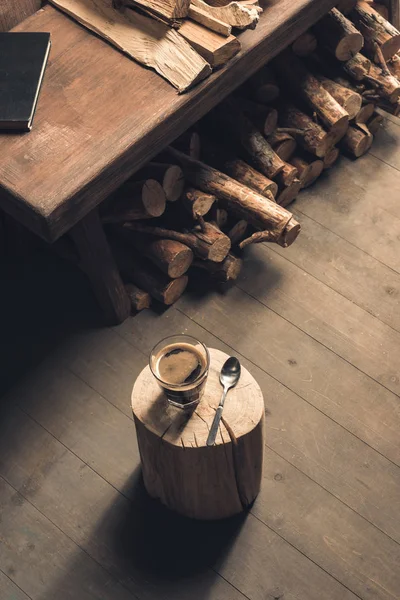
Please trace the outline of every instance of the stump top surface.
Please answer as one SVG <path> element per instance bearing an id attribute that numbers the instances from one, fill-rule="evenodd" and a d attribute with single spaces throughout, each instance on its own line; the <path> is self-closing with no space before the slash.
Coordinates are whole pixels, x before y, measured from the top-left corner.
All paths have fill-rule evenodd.
<path id="1" fill-rule="evenodd" d="M 222 366 L 229 356 L 221 351 L 214 349 L 209 349 L 210 355 L 210 370 L 204 394 L 199 404 L 194 412 L 182 410 L 169 405 L 163 393 L 151 372 L 148 366 L 142 371 L 135 383 L 132 394 L 132 409 L 135 417 L 142 422 L 144 426 L 165 441 L 177 446 L 198 448 L 206 446 L 207 437 L 223 390 L 219 380 L 219 374 Z M 229 443 L 233 437 L 238 438 L 248 433 L 258 425 L 264 413 L 264 402 L 261 390 L 253 376 L 242 366 L 241 377 L 236 387 L 230 390 L 226 399 L 219 433 L 216 439 L 216 445 Z"/>

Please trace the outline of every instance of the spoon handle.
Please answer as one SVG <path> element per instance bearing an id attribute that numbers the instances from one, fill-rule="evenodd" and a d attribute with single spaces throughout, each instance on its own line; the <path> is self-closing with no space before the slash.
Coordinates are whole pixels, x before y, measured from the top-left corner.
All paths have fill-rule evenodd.
<path id="1" fill-rule="evenodd" d="M 207 440 L 207 446 L 211 446 L 215 444 L 215 441 L 223 411 L 224 403 L 228 388 L 224 388 L 224 390 L 212 424 Z"/>

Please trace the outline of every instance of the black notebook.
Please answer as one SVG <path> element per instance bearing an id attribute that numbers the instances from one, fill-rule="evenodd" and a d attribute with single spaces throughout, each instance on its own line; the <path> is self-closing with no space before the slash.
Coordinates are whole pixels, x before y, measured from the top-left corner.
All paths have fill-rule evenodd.
<path id="1" fill-rule="evenodd" d="M 0 130 L 12 130 L 29 131 L 31 128 L 50 49 L 50 34 L 39 32 L 12 32 L 8 33 L 0 33 Z"/>

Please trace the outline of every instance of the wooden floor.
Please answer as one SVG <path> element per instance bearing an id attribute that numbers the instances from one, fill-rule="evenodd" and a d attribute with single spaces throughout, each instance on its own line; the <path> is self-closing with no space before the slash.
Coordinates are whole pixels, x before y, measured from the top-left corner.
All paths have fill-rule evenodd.
<path id="1" fill-rule="evenodd" d="M 371 154 L 355 163 L 344 160 L 296 203 L 295 212 L 304 230 L 291 249 L 262 245 L 249 249 L 242 278 L 226 296 L 215 292 L 189 293 L 173 308 L 155 313 L 149 310 L 113 329 L 99 328 L 98 316 L 84 279 L 56 259 L 41 253 L 24 263 L 9 264 L 2 269 L 2 397 L 0 423 L 0 600 L 268 600 L 399 600 L 400 594 L 400 126 L 390 122 L 380 134 Z M 162 337 L 177 332 L 191 333 L 209 345 L 238 355 L 263 387 L 267 419 L 264 480 L 261 494 L 248 515 L 221 523 L 195 523 L 174 516 L 146 497 L 140 479 L 139 458 L 130 411 L 130 390 L 154 343 Z"/>

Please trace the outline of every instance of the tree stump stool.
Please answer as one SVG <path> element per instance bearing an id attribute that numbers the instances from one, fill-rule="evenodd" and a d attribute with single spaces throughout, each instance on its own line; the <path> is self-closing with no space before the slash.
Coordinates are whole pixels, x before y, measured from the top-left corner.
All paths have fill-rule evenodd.
<path id="1" fill-rule="evenodd" d="M 168 404 L 167 400 L 147 366 L 141 373 L 134 386 L 132 394 L 132 407 L 136 428 L 145 486 L 150 496 L 158 499 L 169 508 L 186 516 L 198 519 L 218 519 L 232 516 L 246 509 L 255 500 L 260 488 L 262 473 L 264 438 L 264 403 L 261 389 L 249 372 L 242 367 L 241 377 L 236 387 L 229 391 L 215 445 L 208 448 L 206 440 L 223 390 L 219 382 L 219 373 L 228 355 L 216 349 L 210 349 L 210 370 L 204 394 L 199 404 L 193 412 L 176 408 Z"/>

